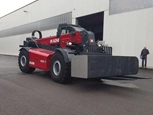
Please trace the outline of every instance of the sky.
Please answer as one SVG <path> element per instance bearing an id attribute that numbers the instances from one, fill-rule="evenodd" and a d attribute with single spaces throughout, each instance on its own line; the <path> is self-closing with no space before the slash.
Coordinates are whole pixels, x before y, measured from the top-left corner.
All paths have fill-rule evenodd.
<path id="1" fill-rule="evenodd" d="M 0 17 L 1 17 L 7 14 L 20 8 L 28 4 L 29 3 L 33 2 L 34 1 L 36 0 L 0 0 Z"/>

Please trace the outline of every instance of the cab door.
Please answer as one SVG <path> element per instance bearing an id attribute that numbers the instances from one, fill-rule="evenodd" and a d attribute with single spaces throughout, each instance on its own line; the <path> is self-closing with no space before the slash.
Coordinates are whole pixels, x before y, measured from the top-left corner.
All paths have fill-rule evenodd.
<path id="1" fill-rule="evenodd" d="M 60 42 L 60 47 L 65 48 L 67 46 L 67 42 L 72 42 L 73 41 L 71 32 L 73 31 L 73 28 L 69 27 L 64 27 L 61 29 Z"/>

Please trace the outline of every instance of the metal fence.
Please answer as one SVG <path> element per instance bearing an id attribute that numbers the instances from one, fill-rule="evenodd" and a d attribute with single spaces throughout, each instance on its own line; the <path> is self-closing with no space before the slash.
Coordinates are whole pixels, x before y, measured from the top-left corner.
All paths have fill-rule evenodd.
<path id="1" fill-rule="evenodd" d="M 112 55 L 112 47 L 104 46 L 99 47 L 94 45 L 89 45 L 88 52 L 91 53 L 99 53 L 108 54 Z"/>

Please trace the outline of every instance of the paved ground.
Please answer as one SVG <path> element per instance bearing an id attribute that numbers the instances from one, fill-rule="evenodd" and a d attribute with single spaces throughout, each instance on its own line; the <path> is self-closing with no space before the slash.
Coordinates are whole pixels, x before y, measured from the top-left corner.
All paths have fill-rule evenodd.
<path id="1" fill-rule="evenodd" d="M 113 81 L 109 80 L 105 80 L 103 83 L 84 80 L 78 79 L 74 79 L 72 83 L 67 85 L 64 85 L 53 82 L 48 75 L 43 72 L 38 70 L 33 74 L 24 74 L 19 71 L 17 64 L 17 57 L 13 57 L 5 56 L 0 55 L 0 115 L 153 115 L 153 79 L 143 79 L 126 81 L 122 80 Z M 142 68 L 139 72 L 138 77 L 151 78 L 153 77 L 153 70 L 142 70 Z"/>

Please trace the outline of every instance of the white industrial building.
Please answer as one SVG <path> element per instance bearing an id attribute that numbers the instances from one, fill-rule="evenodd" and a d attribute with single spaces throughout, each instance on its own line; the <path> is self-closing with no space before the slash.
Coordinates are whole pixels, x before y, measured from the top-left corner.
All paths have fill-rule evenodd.
<path id="1" fill-rule="evenodd" d="M 135 56 L 140 57 L 140 53 L 143 47 L 145 46 L 149 49 L 150 53 L 148 56 L 148 67 L 152 68 L 153 66 L 153 6 L 153 0 L 37 0 L 11 13 L 0 18 L 0 54 L 11 55 L 18 55 L 19 51 L 19 45 L 21 45 L 23 41 L 26 37 L 30 37 L 33 30 L 41 30 L 44 37 L 49 36 L 56 35 L 56 29 L 60 23 L 67 23 L 78 24 L 85 28 L 94 32 L 97 39 L 104 40 L 106 44 L 113 47 L 113 55 L 131 56 Z"/>

